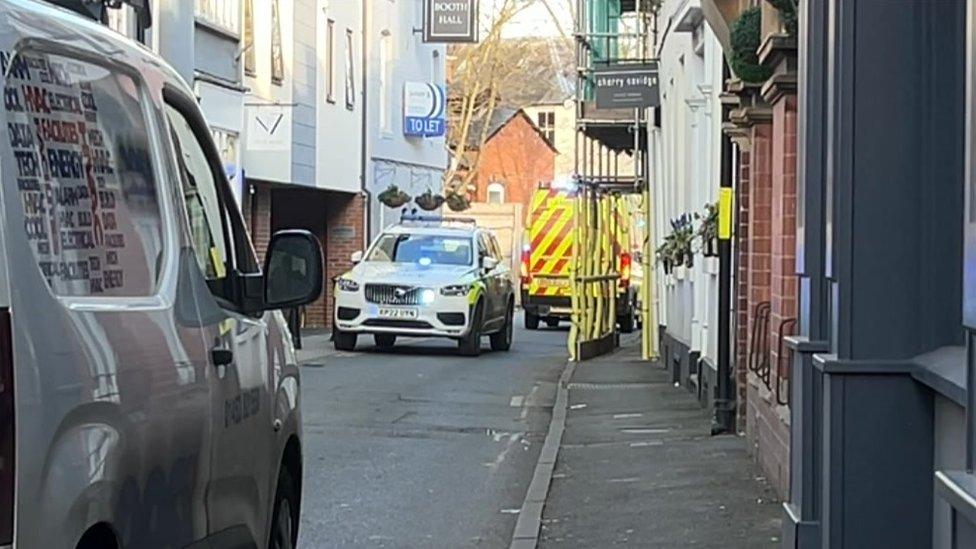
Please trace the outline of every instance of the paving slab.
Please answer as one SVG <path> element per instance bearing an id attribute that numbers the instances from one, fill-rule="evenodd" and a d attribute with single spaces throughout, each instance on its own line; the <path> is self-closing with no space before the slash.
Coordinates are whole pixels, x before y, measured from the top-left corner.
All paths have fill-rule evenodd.
<path id="1" fill-rule="evenodd" d="M 633 344 L 613 355 L 580 364 L 570 379 L 566 423 L 544 511 L 538 545 L 542 547 L 597 547 L 620 546 L 645 547 L 774 547 L 780 543 L 781 506 L 747 454 L 745 440 L 737 435 L 710 436 L 711 417 L 685 388 L 674 387 L 661 365 L 640 360 Z"/>

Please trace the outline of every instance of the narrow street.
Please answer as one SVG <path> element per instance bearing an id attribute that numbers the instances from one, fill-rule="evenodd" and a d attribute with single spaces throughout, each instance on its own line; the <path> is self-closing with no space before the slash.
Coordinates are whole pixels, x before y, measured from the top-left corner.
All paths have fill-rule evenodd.
<path id="1" fill-rule="evenodd" d="M 324 335 L 306 338 L 303 356 L 303 406 L 306 461 L 300 548 L 359 546 L 382 547 L 451 547 L 472 546 L 507 547 L 549 423 L 556 383 L 565 363 L 566 328 L 526 331 L 518 324 L 513 347 L 508 353 L 484 351 L 479 358 L 458 357 L 454 341 L 430 339 L 404 339 L 391 352 L 376 350 L 370 337 L 361 338 L 355 353 L 335 353 Z"/>

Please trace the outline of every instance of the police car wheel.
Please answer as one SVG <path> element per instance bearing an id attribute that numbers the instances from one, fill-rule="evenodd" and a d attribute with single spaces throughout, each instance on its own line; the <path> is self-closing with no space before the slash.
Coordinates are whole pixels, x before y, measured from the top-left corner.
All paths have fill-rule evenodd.
<path id="1" fill-rule="evenodd" d="M 481 351 L 481 344 L 483 317 L 483 310 L 482 303 L 478 302 L 472 320 L 472 325 L 467 335 L 458 340 L 459 353 L 464 356 L 479 356 Z"/>
<path id="2" fill-rule="evenodd" d="M 343 331 L 336 328 L 333 337 L 333 345 L 336 350 L 345 351 L 354 351 L 357 341 L 357 334 Z"/>
<path id="3" fill-rule="evenodd" d="M 388 349 L 392 348 L 395 344 L 397 335 L 393 334 L 374 334 L 373 336 L 376 346 L 382 349 Z"/>
<path id="4" fill-rule="evenodd" d="M 490 336 L 490 344 L 493 351 L 506 351 L 510 350 L 512 344 L 513 336 L 514 311 L 511 303 L 507 310 L 504 326 L 497 332 Z"/>

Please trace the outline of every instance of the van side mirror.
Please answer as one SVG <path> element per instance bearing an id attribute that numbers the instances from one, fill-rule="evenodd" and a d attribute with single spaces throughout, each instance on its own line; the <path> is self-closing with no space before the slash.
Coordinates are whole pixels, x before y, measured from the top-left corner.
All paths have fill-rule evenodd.
<path id="1" fill-rule="evenodd" d="M 264 309 L 269 310 L 297 307 L 313 302 L 321 295 L 323 288 L 323 255 L 320 243 L 311 233 L 305 230 L 283 230 L 274 234 L 269 245 L 265 265 Z"/>
<path id="2" fill-rule="evenodd" d="M 499 264 L 498 260 L 492 257 L 488 256 L 484 256 L 481 261 L 481 265 L 485 271 L 491 271 L 495 269 Z"/>
<path id="3" fill-rule="evenodd" d="M 350 258 L 352 263 L 357 264 L 362 261 L 363 257 L 363 252 L 361 251 L 356 251 L 351 254 L 351 258 Z"/>

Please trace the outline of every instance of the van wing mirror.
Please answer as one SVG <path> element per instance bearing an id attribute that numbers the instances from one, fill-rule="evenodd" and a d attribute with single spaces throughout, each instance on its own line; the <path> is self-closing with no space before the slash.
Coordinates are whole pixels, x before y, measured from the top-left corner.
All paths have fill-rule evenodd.
<path id="1" fill-rule="evenodd" d="M 357 264 L 361 262 L 363 258 L 363 252 L 361 251 L 356 251 L 351 254 L 351 258 L 350 258 L 352 263 Z"/>
<path id="2" fill-rule="evenodd" d="M 283 230 L 274 234 L 269 245 L 265 265 L 264 298 L 264 309 L 271 310 L 298 307 L 313 302 L 321 295 L 323 288 L 323 255 L 320 243 L 308 230 Z"/>

